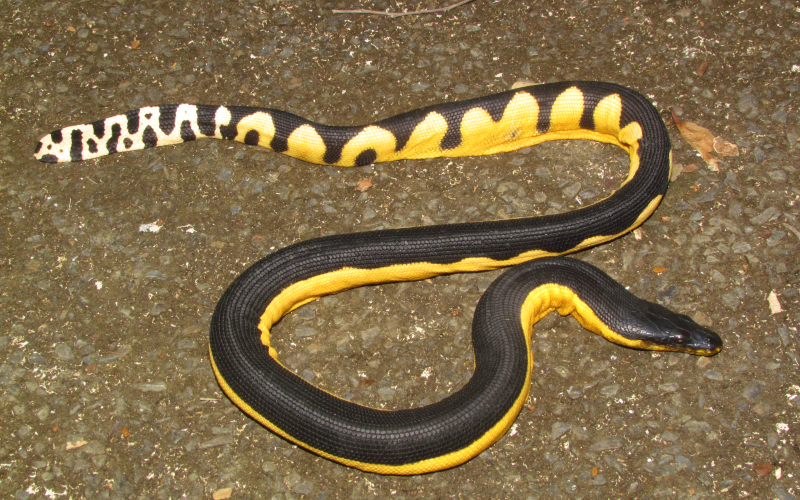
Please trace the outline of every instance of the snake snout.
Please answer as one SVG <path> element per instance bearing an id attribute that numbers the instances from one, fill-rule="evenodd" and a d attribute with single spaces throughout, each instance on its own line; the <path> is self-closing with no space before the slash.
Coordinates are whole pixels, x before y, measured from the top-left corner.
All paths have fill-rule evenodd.
<path id="1" fill-rule="evenodd" d="M 645 305 L 641 309 L 640 323 L 646 326 L 641 330 L 647 332 L 647 341 L 660 346 L 665 350 L 675 351 L 708 356 L 718 353 L 722 348 L 722 340 L 717 333 L 697 323 L 689 316 L 676 313 L 658 304 L 644 301 Z"/>
<path id="2" fill-rule="evenodd" d="M 697 354 L 710 355 L 718 353 L 722 347 L 722 341 L 717 333 L 696 323 L 693 319 L 685 315 L 673 313 L 673 317 L 674 326 L 670 329 L 678 335 L 679 342 L 675 347 L 683 347 L 686 352 Z"/>

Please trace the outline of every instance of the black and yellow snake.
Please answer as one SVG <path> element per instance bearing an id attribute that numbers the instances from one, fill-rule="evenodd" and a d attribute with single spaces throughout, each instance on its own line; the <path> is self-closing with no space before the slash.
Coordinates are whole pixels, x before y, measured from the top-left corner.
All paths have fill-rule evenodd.
<path id="1" fill-rule="evenodd" d="M 608 241 L 636 228 L 650 216 L 663 197 L 669 181 L 671 156 L 668 134 L 656 110 L 643 96 L 625 87 L 601 82 L 564 82 L 517 89 L 484 97 L 417 109 L 366 126 L 340 127 L 316 124 L 292 114 L 265 108 L 180 104 L 147 107 L 85 125 L 63 128 L 42 138 L 33 156 L 44 162 L 76 161 L 113 153 L 213 137 L 260 145 L 310 162 L 346 166 L 401 159 L 494 154 L 557 139 L 589 139 L 615 144 L 630 152 L 630 173 L 618 191 L 593 205 L 556 215 L 345 234 L 312 239 L 278 250 L 255 263 L 230 285 L 216 307 L 211 324 L 210 357 L 221 388 L 242 410 L 277 434 L 325 457 L 364 470 L 392 474 L 416 474 L 444 469 L 466 462 L 500 438 L 512 424 L 528 396 L 533 361 L 530 347 L 533 324 L 551 311 L 574 315 L 584 327 L 626 347 L 713 355 L 722 348 L 719 336 L 688 318 L 633 296 L 601 271 L 577 260 L 556 257 Z M 270 328 L 286 313 L 321 296 L 368 284 L 422 279 L 442 274 L 488 270 L 518 264 L 489 287 L 477 307 L 473 327 L 475 374 L 461 390 L 428 407 L 386 412 L 354 404 L 318 389 L 281 365 L 270 343 Z"/>

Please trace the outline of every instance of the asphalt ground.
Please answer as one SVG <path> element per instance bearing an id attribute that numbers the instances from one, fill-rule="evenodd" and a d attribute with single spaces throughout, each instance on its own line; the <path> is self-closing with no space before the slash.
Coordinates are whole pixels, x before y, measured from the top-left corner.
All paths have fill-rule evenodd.
<path id="1" fill-rule="evenodd" d="M 441 13 L 396 17 L 332 13 L 332 9 L 416 10 L 444 4 L 269 2 L 2 1 L 0 9 L 0 213 L 5 230 L 0 247 L 0 493 L 3 498 L 274 498 L 797 498 L 799 487 L 798 260 L 800 5 L 795 1 L 478 1 Z M 451 470 L 411 478 L 367 474 L 323 459 L 277 437 L 247 417 L 223 395 L 213 376 L 206 348 L 210 315 L 222 291 L 246 266 L 272 250 L 322 234 L 556 213 L 571 210 L 609 194 L 627 176 L 627 159 L 621 150 L 588 142 L 552 143 L 498 156 L 401 162 L 351 169 L 322 168 L 243 144 L 203 141 L 57 166 L 41 164 L 31 157 L 37 139 L 55 129 L 99 119 L 145 105 L 181 102 L 275 107 L 327 124 L 362 124 L 417 107 L 505 90 L 518 80 L 544 82 L 570 79 L 603 80 L 630 86 L 652 99 L 669 125 L 675 162 L 683 171 L 654 215 L 638 232 L 576 256 L 602 268 L 639 295 L 691 316 L 720 333 L 725 349 L 713 358 L 626 350 L 582 330 L 572 319 L 547 318 L 534 332 L 535 371 L 530 399 L 507 436 L 470 462 Z M 478 297 L 498 272 L 357 289 L 307 305 L 283 320 L 272 334 L 282 363 L 339 397 L 385 409 L 417 407 L 456 391 L 471 375 L 470 322 Z M 713 172 L 675 128 L 669 109 L 736 145 L 738 156 L 722 157 Z M 356 188 L 368 178 L 373 186 L 362 193 Z M 153 223 L 160 231 L 142 231 L 139 226 Z"/>

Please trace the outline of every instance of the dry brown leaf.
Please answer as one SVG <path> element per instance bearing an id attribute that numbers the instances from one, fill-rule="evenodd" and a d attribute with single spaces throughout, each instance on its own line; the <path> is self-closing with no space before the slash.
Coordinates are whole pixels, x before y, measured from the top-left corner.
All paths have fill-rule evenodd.
<path id="1" fill-rule="evenodd" d="M 658 274 L 663 273 L 667 269 L 663 267 L 655 267 L 654 269 L 653 267 L 653 271 Z"/>
<path id="2" fill-rule="evenodd" d="M 715 138 L 713 134 L 707 129 L 692 122 L 682 122 L 672 108 L 670 108 L 673 120 L 676 126 L 684 139 L 697 151 L 698 151 L 706 162 L 710 170 L 715 172 L 719 171 L 718 158 L 713 154 Z"/>
<path id="3" fill-rule="evenodd" d="M 683 172 L 686 173 L 690 173 L 699 170 L 699 166 L 694 163 L 689 164 L 683 167 Z"/>
<path id="4" fill-rule="evenodd" d="M 720 137 L 715 137 L 714 142 L 714 150 L 720 157 L 739 156 L 739 152 L 738 148 L 735 144 L 731 143 Z"/>
<path id="5" fill-rule="evenodd" d="M 232 493 L 232 488 L 224 488 L 222 489 L 216 490 L 212 495 L 213 500 L 223 500 L 228 499 L 231 497 Z"/>
<path id="6" fill-rule="evenodd" d="M 356 188 L 359 192 L 364 192 L 368 190 L 373 187 L 373 185 L 370 178 L 367 179 L 362 179 L 358 181 Z"/>
<path id="7" fill-rule="evenodd" d="M 704 60 L 700 65 L 695 71 L 695 73 L 699 76 L 703 76 L 706 71 L 707 71 L 709 64 L 708 60 Z"/>
<path id="8" fill-rule="evenodd" d="M 770 462 L 765 462 L 760 464 L 754 468 L 755 472 L 757 472 L 759 476 L 763 477 L 769 474 L 773 471 L 773 466 Z"/>
<path id="9" fill-rule="evenodd" d="M 131 44 L 131 49 L 138 49 L 140 46 L 140 41 L 137 39 L 135 37 Z"/>
<path id="10" fill-rule="evenodd" d="M 73 26 L 69 25 L 65 29 L 71 32 L 74 33 L 77 31 Z"/>

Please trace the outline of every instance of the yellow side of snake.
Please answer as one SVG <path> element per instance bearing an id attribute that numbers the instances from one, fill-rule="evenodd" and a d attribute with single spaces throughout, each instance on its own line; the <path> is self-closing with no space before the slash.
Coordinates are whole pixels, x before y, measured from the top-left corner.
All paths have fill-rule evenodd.
<path id="1" fill-rule="evenodd" d="M 286 112 L 263 108 L 180 104 L 146 107 L 89 124 L 60 129 L 41 139 L 33 156 L 44 162 L 72 161 L 206 137 L 227 139 L 264 147 L 314 163 L 349 166 L 401 159 L 494 154 L 559 139 L 589 139 L 618 145 L 630 153 L 630 173 L 618 192 L 592 205 L 560 215 L 334 235 L 301 242 L 268 255 L 239 276 L 220 299 L 211 323 L 210 356 L 216 376 L 225 393 L 247 414 L 281 436 L 324 457 L 364 470 L 387 474 L 417 474 L 449 468 L 469 460 L 499 439 L 510 427 L 527 398 L 533 362 L 530 348 L 532 325 L 550 311 L 574 315 L 582 325 L 612 341 L 632 348 L 670 350 L 710 356 L 722 349 L 720 337 L 684 316 L 637 298 L 596 268 L 576 260 L 556 257 L 611 240 L 637 227 L 653 213 L 667 188 L 671 162 L 669 139 L 658 113 L 644 97 L 626 87 L 598 82 L 565 82 L 519 89 L 480 98 L 421 108 L 365 126 L 337 127 L 317 124 Z M 312 386 L 280 364 L 270 342 L 270 327 L 291 310 L 325 295 L 368 284 L 422 279 L 448 273 L 479 271 L 514 266 L 490 286 L 479 303 L 473 325 L 475 373 L 462 389 L 434 404 L 420 408 L 388 412 L 353 404 Z"/>

